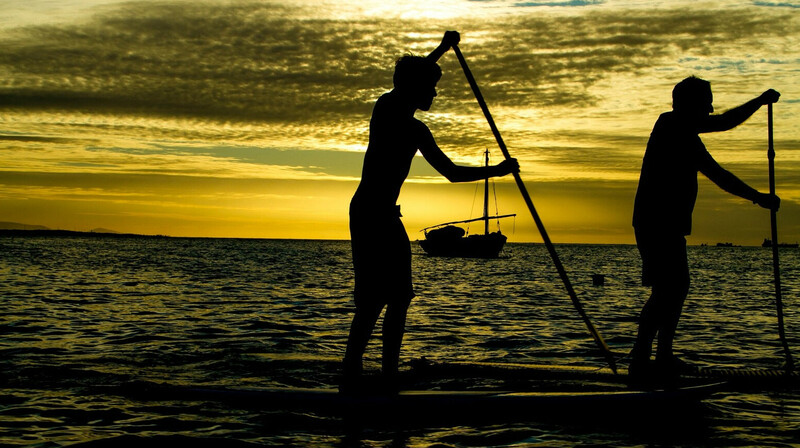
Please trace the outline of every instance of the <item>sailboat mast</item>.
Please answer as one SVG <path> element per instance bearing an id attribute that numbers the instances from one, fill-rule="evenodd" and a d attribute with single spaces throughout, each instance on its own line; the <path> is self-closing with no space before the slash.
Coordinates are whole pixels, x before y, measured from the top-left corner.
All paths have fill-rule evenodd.
<path id="1" fill-rule="evenodd" d="M 485 179 L 484 197 L 484 201 L 483 218 L 485 226 L 485 234 L 488 235 L 489 233 L 489 217 L 488 209 L 489 187 L 489 180 L 488 175 Z M 488 167 L 489 165 L 489 152 L 487 147 L 485 154 L 485 166 Z"/>

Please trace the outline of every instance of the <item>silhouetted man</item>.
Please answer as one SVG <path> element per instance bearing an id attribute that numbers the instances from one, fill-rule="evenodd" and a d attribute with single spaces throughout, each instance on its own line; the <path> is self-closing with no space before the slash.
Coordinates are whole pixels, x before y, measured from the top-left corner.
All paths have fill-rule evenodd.
<path id="1" fill-rule="evenodd" d="M 382 370 L 385 378 L 391 380 L 398 371 L 399 354 L 408 308 L 415 294 L 412 287 L 410 242 L 401 220 L 400 208 L 396 203 L 401 187 L 409 172 L 412 160 L 418 150 L 435 169 L 451 182 L 464 182 L 505 175 L 518 170 L 516 160 L 506 161 L 491 167 L 471 167 L 457 166 L 440 150 L 427 126 L 414 117 L 416 110 L 428 111 L 436 94 L 436 85 L 442 73 L 436 61 L 450 48 L 459 42 L 459 33 L 447 31 L 440 45 L 428 57 L 405 56 L 397 61 L 393 79 L 394 89 L 380 97 L 375 104 L 370 122 L 369 143 L 364 157 L 361 181 L 350 205 L 350 227 L 355 277 L 354 297 L 356 308 L 350 331 L 344 362 L 344 378 L 340 390 L 347 391 L 359 388 L 359 378 L 362 371 L 362 358 L 374 327 L 384 307 Z"/>
<path id="2" fill-rule="evenodd" d="M 753 202 L 764 208 L 778 209 L 780 201 L 777 196 L 758 192 L 719 165 L 708 152 L 698 134 L 702 133 L 726 131 L 742 123 L 763 105 L 777 101 L 780 95 L 775 90 L 769 90 L 753 100 L 719 115 L 710 115 L 713 111 L 710 82 L 690 76 L 676 85 L 673 90 L 673 111 L 662 114 L 654 125 L 644 156 L 634 207 L 633 222 L 637 244 L 642 260 L 642 279 L 644 285 L 651 286 L 652 292 L 641 313 L 637 338 L 632 354 L 630 374 L 636 376 L 651 373 L 670 375 L 678 373 L 687 366 L 673 354 L 673 339 L 690 283 L 685 236 L 691 234 L 692 214 L 697 194 L 697 171 L 701 172 L 725 191 Z M 650 364 L 652 345 L 657 334 L 658 338 L 655 365 Z"/>

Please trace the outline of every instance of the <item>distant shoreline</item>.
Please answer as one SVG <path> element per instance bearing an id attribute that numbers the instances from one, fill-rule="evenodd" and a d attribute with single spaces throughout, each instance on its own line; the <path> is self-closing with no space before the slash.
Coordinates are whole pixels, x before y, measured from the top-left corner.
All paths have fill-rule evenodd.
<path id="1" fill-rule="evenodd" d="M 108 232 L 96 232 L 74 231 L 65 230 L 41 229 L 26 230 L 22 229 L 0 229 L 0 237 L 10 236 L 13 237 L 108 237 L 131 238 L 172 238 L 165 235 L 147 235 L 126 233 Z"/>
<path id="2" fill-rule="evenodd" d="M 239 240 L 243 239 L 250 240 L 293 240 L 316 241 L 350 241 L 344 240 L 273 238 L 252 238 L 230 237 L 197 237 L 158 235 L 94 231 L 78 231 L 47 229 L 0 229 L 0 238 L 5 237 L 74 237 L 97 238 L 130 238 L 153 239 L 224 239 Z M 690 244 L 689 247 L 716 248 L 740 247 L 749 248 L 762 247 L 758 245 L 735 245 L 727 243 L 712 244 L 701 243 L 699 244 Z M 606 245 L 615 246 L 635 246 L 635 244 L 575 243 L 556 243 L 555 246 L 570 246 L 574 245 L 593 246 L 602 246 Z M 508 242 L 513 245 L 544 245 L 540 242 Z M 797 247 L 797 245 L 781 243 L 779 247 Z M 411 241 L 413 245 L 416 241 Z"/>

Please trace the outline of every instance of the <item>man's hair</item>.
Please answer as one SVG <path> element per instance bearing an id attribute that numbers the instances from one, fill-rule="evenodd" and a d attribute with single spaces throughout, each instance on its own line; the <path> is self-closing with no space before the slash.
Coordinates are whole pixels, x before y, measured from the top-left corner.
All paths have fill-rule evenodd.
<path id="1" fill-rule="evenodd" d="M 690 76 L 679 82 L 674 88 L 672 92 L 673 104 L 673 109 L 682 109 L 696 105 L 700 101 L 705 99 L 711 88 L 709 82 L 694 76 Z"/>
<path id="2" fill-rule="evenodd" d="M 442 75 L 441 69 L 437 63 L 421 56 L 409 55 L 405 55 L 396 61 L 393 82 L 395 88 L 404 89 L 426 87 L 439 81 Z"/>

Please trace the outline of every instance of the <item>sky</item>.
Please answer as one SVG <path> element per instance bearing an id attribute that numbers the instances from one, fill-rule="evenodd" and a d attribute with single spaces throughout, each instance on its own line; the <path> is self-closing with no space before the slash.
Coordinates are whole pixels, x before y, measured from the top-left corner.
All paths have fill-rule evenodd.
<path id="1" fill-rule="evenodd" d="M 634 243 L 630 217 L 644 150 L 655 119 L 671 108 L 671 87 L 693 74 L 711 81 L 717 113 L 735 107 L 774 87 L 783 95 L 774 108 L 777 191 L 783 202 L 777 221 L 781 242 L 800 241 L 800 1 L 482 0 L 368 1 L 238 1 L 0 0 L 0 217 L 0 221 L 84 231 L 99 228 L 131 233 L 210 237 L 348 239 L 348 203 L 358 184 L 372 106 L 380 95 L 390 90 L 394 60 L 407 53 L 425 55 L 438 44 L 445 30 L 459 30 L 461 47 L 511 155 L 520 161 L 522 178 L 554 243 Z M 444 73 L 432 109 L 415 115 L 429 126 L 442 150 L 458 164 L 479 165 L 487 147 L 495 164 L 503 158 L 452 51 L 439 60 Z M 399 200 L 410 239 L 422 238 L 422 227 L 478 216 L 482 207 L 477 183 L 450 184 L 417 156 Z M 769 212 L 722 191 L 702 176 L 690 244 L 725 242 L 755 246 L 769 235 Z M 768 189 L 766 107 L 733 131 L 702 136 L 710 152 L 721 165 L 761 192 Z M 514 243 L 542 241 L 511 177 L 493 183 L 499 214 L 516 213 L 517 218 L 501 221 L 501 229 Z"/>

